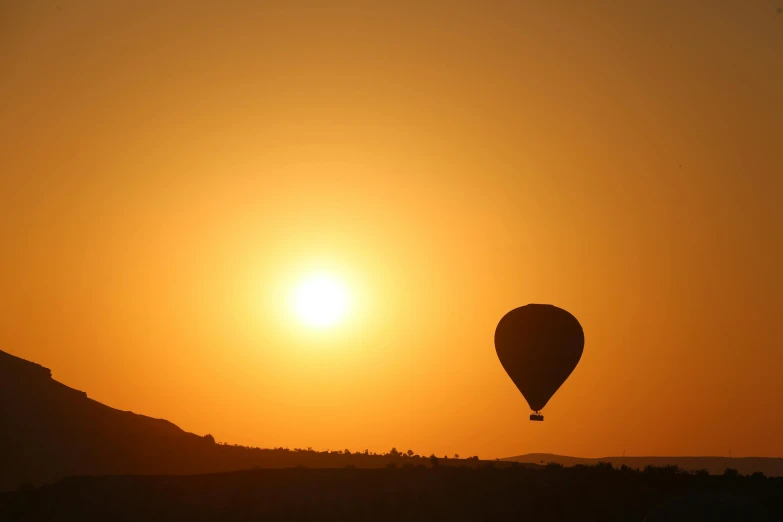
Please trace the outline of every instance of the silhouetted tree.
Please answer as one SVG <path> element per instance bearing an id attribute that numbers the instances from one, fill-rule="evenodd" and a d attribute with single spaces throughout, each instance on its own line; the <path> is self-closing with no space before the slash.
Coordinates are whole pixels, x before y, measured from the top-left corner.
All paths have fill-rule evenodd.
<path id="1" fill-rule="evenodd" d="M 210 434 L 206 434 L 203 438 L 207 441 L 213 444 L 215 443 L 215 438 Z"/>
<path id="2" fill-rule="evenodd" d="M 390 450 L 389 455 L 395 457 L 396 457 L 400 455 L 400 454 L 396 448 L 397 447 L 394 447 Z"/>
<path id="3" fill-rule="evenodd" d="M 598 472 L 608 473 L 613 471 L 613 466 L 610 462 L 600 461 L 594 465 L 593 468 Z"/>
<path id="4" fill-rule="evenodd" d="M 407 456 L 412 457 L 414 456 L 414 453 L 412 449 L 410 449 L 406 451 Z"/>
<path id="5" fill-rule="evenodd" d="M 350 450 L 348 449 L 346 449 L 342 452 L 346 455 L 350 455 L 352 454 Z"/>
<path id="6" fill-rule="evenodd" d="M 458 456 L 460 455 L 455 453 L 454 456 L 455 459 L 459 459 L 460 457 Z"/>

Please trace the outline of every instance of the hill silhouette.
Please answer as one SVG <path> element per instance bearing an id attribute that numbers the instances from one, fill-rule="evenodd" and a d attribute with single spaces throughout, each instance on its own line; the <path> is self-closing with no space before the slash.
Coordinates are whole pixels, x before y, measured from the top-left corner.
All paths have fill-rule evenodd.
<path id="1" fill-rule="evenodd" d="M 408 464 L 432 466 L 430 458 L 394 449 L 383 455 L 366 452 L 333 451 L 319 452 L 308 449 L 265 449 L 215 443 L 211 435 L 201 436 L 187 432 L 168 421 L 112 408 L 89 398 L 85 392 L 73 389 L 53 379 L 50 370 L 39 365 L 0 351 L 0 485 L 0 491 L 12 490 L 23 484 L 36 486 L 74 475 L 189 474 L 235 471 L 257 467 L 276 468 L 303 466 L 314 468 L 331 468 L 349 466 L 368 468 L 382 468 L 390 464 L 401 466 Z M 476 457 L 471 459 L 441 459 L 443 466 L 458 462 L 470 466 L 481 465 Z"/>
<path id="2" fill-rule="evenodd" d="M 661 467 L 676 466 L 681 469 L 694 471 L 705 470 L 713 474 L 721 474 L 727 469 L 734 469 L 744 475 L 750 475 L 754 473 L 762 473 L 771 477 L 783 476 L 783 458 L 747 457 L 738 458 L 718 457 L 705 457 L 629 456 L 619 456 L 595 458 L 582 458 L 543 453 L 531 453 L 502 459 L 502 461 L 544 465 L 551 463 L 556 463 L 565 466 L 583 465 L 588 466 L 595 465 L 601 462 L 607 462 L 618 468 L 624 466 L 634 469 L 643 469 L 649 466 Z"/>

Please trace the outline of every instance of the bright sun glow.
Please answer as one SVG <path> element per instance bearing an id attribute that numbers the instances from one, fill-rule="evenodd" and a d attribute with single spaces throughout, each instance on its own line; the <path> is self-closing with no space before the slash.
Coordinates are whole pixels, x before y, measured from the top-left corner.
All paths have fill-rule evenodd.
<path id="1" fill-rule="evenodd" d="M 306 324 L 318 327 L 330 326 L 338 322 L 345 316 L 348 306 L 348 297 L 345 287 L 340 280 L 329 274 L 320 273 L 311 275 L 303 280 L 293 289 L 292 304 L 295 314 Z"/>

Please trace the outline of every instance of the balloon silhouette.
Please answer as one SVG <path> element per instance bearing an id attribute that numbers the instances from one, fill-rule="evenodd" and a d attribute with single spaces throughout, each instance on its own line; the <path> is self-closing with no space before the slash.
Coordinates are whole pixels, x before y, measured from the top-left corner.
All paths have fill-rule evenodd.
<path id="1" fill-rule="evenodd" d="M 555 306 L 542 304 L 530 304 L 510 311 L 500 321 L 496 329 L 494 341 L 498 357 L 502 365 L 512 380 L 527 401 L 534 413 L 530 415 L 531 420 L 544 421 L 540 412 L 573 371 L 582 356 L 584 344 L 584 335 L 582 327 L 576 318 L 568 312 Z"/>

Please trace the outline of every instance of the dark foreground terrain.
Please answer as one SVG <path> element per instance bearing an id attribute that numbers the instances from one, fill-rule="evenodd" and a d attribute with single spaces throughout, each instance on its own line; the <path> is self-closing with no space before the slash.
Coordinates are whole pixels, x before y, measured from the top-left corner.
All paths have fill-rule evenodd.
<path id="1" fill-rule="evenodd" d="M 408 521 L 425 520 L 474 521 L 478 520 L 551 521 L 772 521 L 783 520 L 783 479 L 737 475 L 731 472 L 722 476 L 684 473 L 672 468 L 649 468 L 642 472 L 602 466 L 565 468 L 552 465 L 542 470 L 519 467 L 492 468 L 416 467 L 381 469 L 263 469 L 217 474 L 182 476 L 115 476 L 66 478 L 48 486 L 0 494 L 0 520 L 17 521 L 99 521 L 147 520 L 151 521 L 330 520 L 353 521 L 400 520 Z"/>

